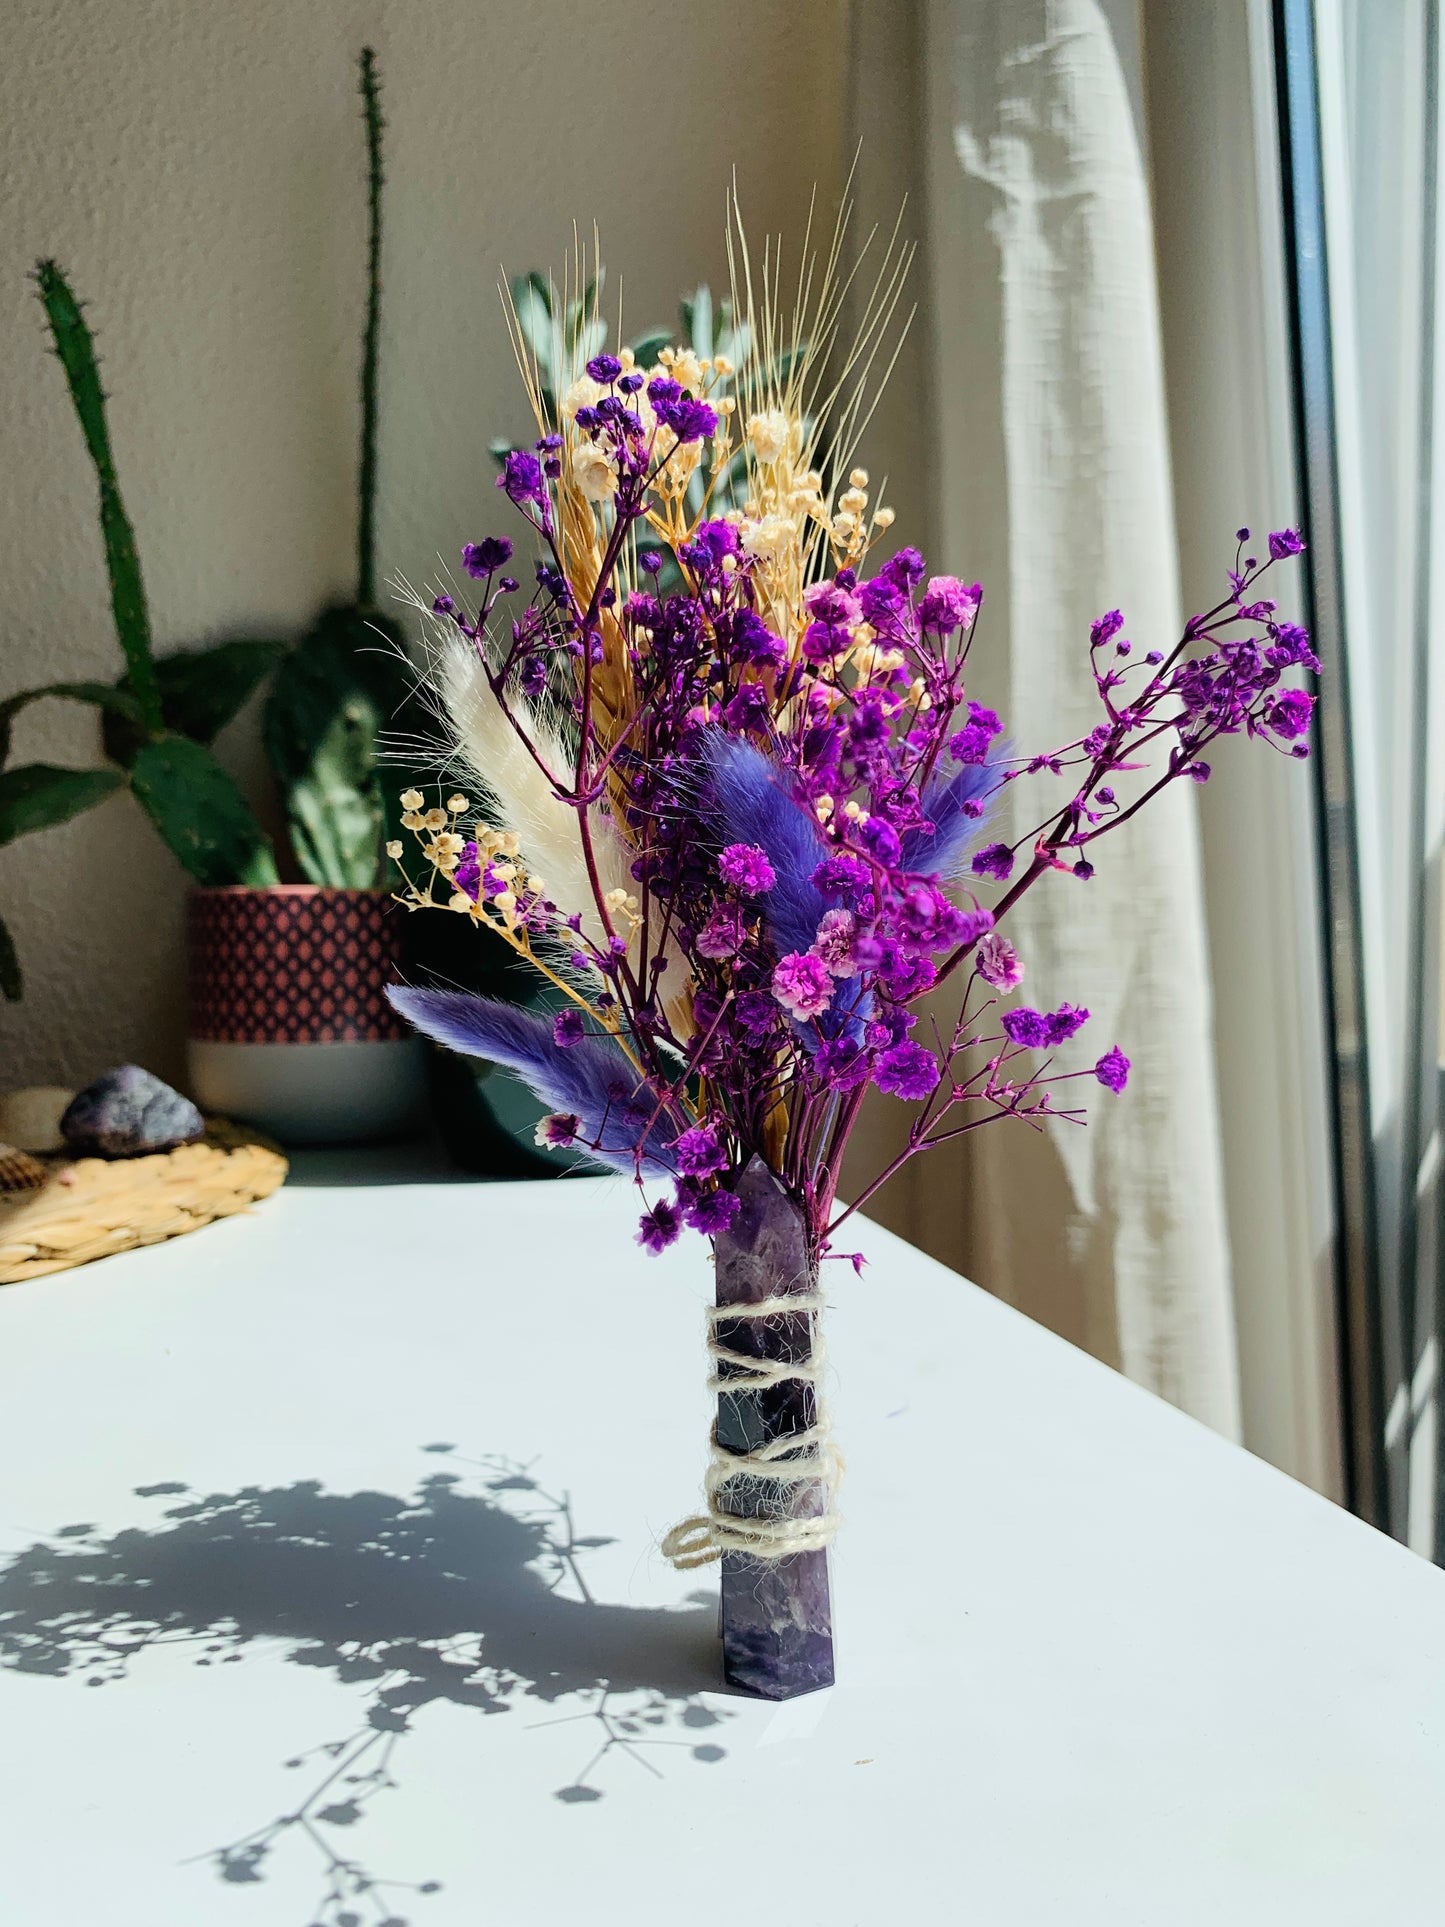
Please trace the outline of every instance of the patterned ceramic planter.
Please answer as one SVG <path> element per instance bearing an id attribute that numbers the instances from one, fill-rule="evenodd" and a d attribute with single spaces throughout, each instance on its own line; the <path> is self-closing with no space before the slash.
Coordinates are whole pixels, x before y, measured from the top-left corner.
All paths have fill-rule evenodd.
<path id="1" fill-rule="evenodd" d="M 197 890 L 189 900 L 190 1033 L 189 1063 L 192 1088 L 201 1107 L 252 1122 L 289 1144 L 352 1143 L 397 1136 L 417 1120 L 423 1095 L 421 1050 L 384 998 L 384 984 L 397 978 L 402 916 L 385 893 L 284 884 L 267 890 L 238 887 Z"/>

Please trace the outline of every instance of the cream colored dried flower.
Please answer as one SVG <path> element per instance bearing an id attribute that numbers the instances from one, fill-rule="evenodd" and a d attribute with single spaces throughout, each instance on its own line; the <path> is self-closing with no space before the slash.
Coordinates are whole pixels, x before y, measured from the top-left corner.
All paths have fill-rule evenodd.
<path id="1" fill-rule="evenodd" d="M 684 388 L 695 394 L 700 393 L 703 383 L 703 370 L 698 357 L 691 347 L 672 353 L 670 372 L 673 378 Z"/>
<path id="2" fill-rule="evenodd" d="M 779 408 L 753 414 L 747 422 L 747 435 L 759 462 L 771 463 L 785 453 L 789 445 L 790 425 L 787 415 Z"/>
<path id="3" fill-rule="evenodd" d="M 776 560 L 792 548 L 796 540 L 796 525 L 791 517 L 771 512 L 759 520 L 743 523 L 740 536 L 742 549 L 749 555 L 761 560 Z"/>
<path id="4" fill-rule="evenodd" d="M 605 501 L 616 492 L 618 477 L 606 450 L 592 441 L 580 441 L 572 451 L 572 474 L 577 487 L 585 499 L 593 503 Z"/>
<path id="5" fill-rule="evenodd" d="M 385 847 L 385 853 L 391 860 L 397 860 L 402 856 L 404 847 L 402 841 L 398 839 L 387 840 Z"/>
<path id="6" fill-rule="evenodd" d="M 400 800 L 403 809 L 410 812 L 414 812 L 420 810 L 424 801 L 422 793 L 414 788 L 409 788 L 401 793 Z"/>

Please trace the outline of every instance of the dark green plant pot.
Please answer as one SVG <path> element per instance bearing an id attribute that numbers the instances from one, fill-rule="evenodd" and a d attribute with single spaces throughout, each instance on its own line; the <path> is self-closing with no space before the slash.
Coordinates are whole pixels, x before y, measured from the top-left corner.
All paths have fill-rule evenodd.
<path id="1" fill-rule="evenodd" d="M 495 1178 L 555 1178 L 585 1168 L 585 1161 L 568 1152 L 543 1151 L 535 1142 L 535 1127 L 547 1110 L 515 1076 L 482 1060 L 469 1058 L 428 1044 L 427 1087 L 433 1118 L 449 1156 L 464 1171 Z M 556 1011 L 565 1001 L 496 935 L 446 911 L 417 911 L 406 918 L 403 939 L 403 972 L 406 982 L 419 986 L 472 991 L 541 1013 Z"/>

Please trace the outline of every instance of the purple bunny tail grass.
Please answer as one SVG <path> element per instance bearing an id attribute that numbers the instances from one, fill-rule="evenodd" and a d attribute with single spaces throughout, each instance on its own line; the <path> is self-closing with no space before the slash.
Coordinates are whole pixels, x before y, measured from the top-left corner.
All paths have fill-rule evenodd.
<path id="1" fill-rule="evenodd" d="M 605 1038 L 587 1037 L 568 1047 L 554 1042 L 552 1018 L 538 1016 L 498 1001 L 464 992 L 389 986 L 386 993 L 391 1004 L 422 1034 L 460 1053 L 483 1058 L 513 1072 L 550 1109 L 579 1119 L 576 1148 L 611 1169 L 630 1175 L 671 1176 L 676 1124 L 665 1112 L 656 1116 L 657 1105 L 623 1051 Z"/>
<path id="2" fill-rule="evenodd" d="M 908 871 L 938 876 L 950 882 L 961 869 L 963 859 L 987 823 L 1002 780 L 998 763 L 965 765 L 948 774 L 937 771 L 925 786 L 920 802 L 927 825 L 908 830 L 902 837 L 902 867 Z M 965 807 L 970 805 L 983 805 L 976 815 Z"/>
<path id="3" fill-rule="evenodd" d="M 814 871 L 828 853 L 811 810 L 793 796 L 789 775 L 751 745 L 718 729 L 705 733 L 702 756 L 709 778 L 712 811 L 723 843 L 742 843 L 762 848 L 775 872 L 776 882 L 763 901 L 765 921 L 781 956 L 811 948 L 819 923 L 829 904 L 812 880 Z"/>
<path id="4" fill-rule="evenodd" d="M 793 796 L 789 775 L 749 743 L 714 729 L 704 739 L 703 760 L 709 776 L 713 814 L 723 840 L 761 847 L 775 871 L 775 883 L 762 900 L 765 925 L 779 956 L 808 951 L 814 945 L 819 923 L 831 904 L 813 881 L 814 871 L 830 852 L 811 810 Z M 814 1051 L 820 1041 L 844 1038 L 860 1043 L 873 1003 L 871 992 L 860 999 L 856 977 L 837 982 L 833 1007 L 813 1024 L 795 1026 L 807 1049 Z"/>

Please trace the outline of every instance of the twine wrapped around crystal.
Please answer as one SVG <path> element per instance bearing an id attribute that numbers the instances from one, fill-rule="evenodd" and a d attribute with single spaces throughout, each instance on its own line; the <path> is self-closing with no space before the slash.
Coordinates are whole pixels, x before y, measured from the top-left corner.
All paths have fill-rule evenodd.
<path id="1" fill-rule="evenodd" d="M 821 1291 L 815 1291 L 708 1308 L 708 1352 L 715 1366 L 707 1387 L 715 1393 L 733 1394 L 770 1388 L 786 1381 L 799 1380 L 813 1387 L 814 1424 L 742 1452 L 720 1443 L 716 1421 L 711 1433 L 711 1459 L 703 1482 L 708 1512 L 687 1518 L 665 1534 L 660 1550 L 676 1569 L 698 1568 L 734 1551 L 768 1563 L 829 1546 L 840 1525 L 835 1498 L 843 1460 L 831 1440 L 830 1414 L 820 1387 L 826 1354 L 815 1322 L 825 1303 Z M 801 1316 L 809 1318 L 811 1342 L 806 1356 L 795 1361 L 758 1358 L 725 1346 L 718 1336 L 720 1326 L 737 1321 Z M 744 1483 L 779 1494 L 785 1489 L 814 1484 L 820 1491 L 823 1509 L 816 1515 L 798 1517 L 779 1510 L 761 1510 L 757 1516 L 742 1516 L 723 1502 Z"/>

